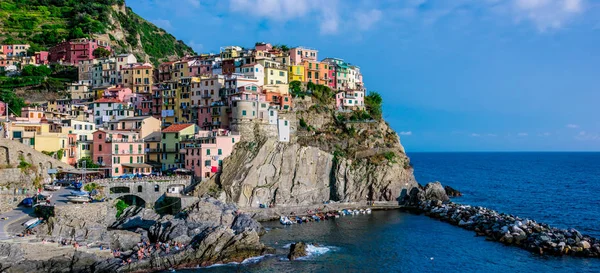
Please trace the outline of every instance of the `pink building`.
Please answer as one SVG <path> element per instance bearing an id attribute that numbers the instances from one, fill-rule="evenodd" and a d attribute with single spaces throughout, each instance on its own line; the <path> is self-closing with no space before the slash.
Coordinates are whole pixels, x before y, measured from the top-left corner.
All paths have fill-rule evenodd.
<path id="1" fill-rule="evenodd" d="M 297 65 L 301 64 L 304 60 L 310 61 L 314 61 L 314 62 L 318 61 L 318 51 L 319 50 L 302 47 L 294 47 L 296 48 L 291 48 L 289 52 L 290 55 L 291 65 Z"/>
<path id="2" fill-rule="evenodd" d="M 143 145 L 143 138 L 140 138 L 138 132 L 124 131 L 99 130 L 93 133 L 93 161 L 101 166 L 106 177 L 118 177 L 123 175 L 144 174 L 151 174 L 151 166 L 144 163 L 145 157 L 145 151 Z"/>
<path id="3" fill-rule="evenodd" d="M 336 86 L 337 80 L 335 66 L 331 65 L 330 64 L 328 71 L 328 75 L 329 81 L 328 86 L 332 89 L 336 89 Z"/>
<path id="4" fill-rule="evenodd" d="M 216 173 L 221 171 L 222 163 L 223 159 L 230 155 L 233 151 L 234 145 L 240 141 L 240 135 L 226 130 L 215 130 L 213 131 L 201 131 L 192 137 L 181 142 L 182 147 L 181 151 L 185 164 L 185 168 L 193 171 L 196 177 L 209 178 Z"/>
<path id="5" fill-rule="evenodd" d="M 5 116 L 7 115 L 6 108 L 6 103 L 1 101 L 0 102 L 0 116 Z"/>
<path id="6" fill-rule="evenodd" d="M 110 51 L 111 50 L 109 42 L 101 40 L 89 39 L 83 38 L 85 39 L 76 39 L 62 42 L 53 47 L 49 51 L 49 62 L 61 62 L 69 64 L 77 64 L 81 61 L 94 59 L 93 52 L 96 49 L 101 47 L 106 49 Z"/>
<path id="7" fill-rule="evenodd" d="M 120 102 L 128 102 L 130 101 L 126 98 L 131 98 L 133 93 L 131 89 L 122 87 L 113 87 L 115 88 L 110 88 L 104 91 L 103 96 L 105 98 L 110 98 L 118 100 Z"/>
<path id="8" fill-rule="evenodd" d="M 35 52 L 35 56 L 36 64 L 41 64 L 45 65 L 49 63 L 49 52 L 47 51 L 41 51 L 39 52 Z"/>

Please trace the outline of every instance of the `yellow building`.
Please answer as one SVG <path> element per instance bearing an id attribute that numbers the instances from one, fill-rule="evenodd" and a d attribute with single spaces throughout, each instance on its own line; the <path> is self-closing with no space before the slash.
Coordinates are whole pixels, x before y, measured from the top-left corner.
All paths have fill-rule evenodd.
<path id="1" fill-rule="evenodd" d="M 264 85 L 271 84 L 287 84 L 289 79 L 288 78 L 288 70 L 284 68 L 284 66 L 277 62 L 271 60 L 264 59 L 256 61 L 260 64 L 263 65 L 265 77 L 264 78 Z"/>
<path id="2" fill-rule="evenodd" d="M 199 77 L 184 77 L 179 80 L 178 88 L 177 89 L 175 102 L 176 104 L 175 111 L 175 115 L 177 118 L 177 123 L 195 123 L 192 116 L 192 84 L 195 85 L 199 84 L 201 80 Z"/>
<path id="3" fill-rule="evenodd" d="M 153 81 L 153 69 L 152 65 L 148 63 L 142 64 L 132 64 L 122 69 L 123 81 L 123 86 L 131 89 L 135 93 L 150 93 L 152 89 Z"/>
<path id="4" fill-rule="evenodd" d="M 293 66 L 289 66 L 289 82 L 296 81 L 306 82 L 305 81 L 305 77 L 304 79 L 305 73 L 305 69 L 304 65 L 291 65 Z"/>
<path id="5" fill-rule="evenodd" d="M 94 95 L 92 91 L 88 86 L 88 85 L 83 82 L 78 82 L 76 83 L 72 83 L 68 85 L 67 89 L 70 95 L 72 100 L 87 101 L 95 100 L 94 99 Z"/>

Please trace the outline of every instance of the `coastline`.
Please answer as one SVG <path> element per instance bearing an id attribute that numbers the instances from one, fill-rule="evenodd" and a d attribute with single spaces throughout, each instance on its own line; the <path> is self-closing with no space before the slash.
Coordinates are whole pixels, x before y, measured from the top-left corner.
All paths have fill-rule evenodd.
<path id="1" fill-rule="evenodd" d="M 394 210 L 404 208 L 398 202 L 378 201 L 374 201 L 371 206 L 366 200 L 361 202 L 346 202 L 340 203 L 318 204 L 312 205 L 290 206 L 279 206 L 271 208 L 239 208 L 240 212 L 249 214 L 254 220 L 262 222 L 278 220 L 280 216 L 288 216 L 292 214 L 296 216 L 307 216 L 312 215 L 306 211 L 315 211 L 320 210 L 323 212 L 336 211 L 346 209 L 364 209 L 369 208 L 372 210 Z"/>

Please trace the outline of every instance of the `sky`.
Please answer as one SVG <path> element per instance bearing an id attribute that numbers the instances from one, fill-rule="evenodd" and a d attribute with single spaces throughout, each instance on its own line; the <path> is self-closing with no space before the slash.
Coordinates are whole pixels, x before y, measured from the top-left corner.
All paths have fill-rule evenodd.
<path id="1" fill-rule="evenodd" d="M 251 47 L 258 41 L 319 49 L 318 58 L 336 57 L 361 67 L 367 90 L 379 92 L 384 97 L 384 117 L 398 134 L 408 152 L 427 151 L 600 151 L 600 0 L 341 0 L 126 0 L 127 4 L 138 14 L 168 31 L 200 53 L 218 53 L 220 47 L 232 45 Z"/>

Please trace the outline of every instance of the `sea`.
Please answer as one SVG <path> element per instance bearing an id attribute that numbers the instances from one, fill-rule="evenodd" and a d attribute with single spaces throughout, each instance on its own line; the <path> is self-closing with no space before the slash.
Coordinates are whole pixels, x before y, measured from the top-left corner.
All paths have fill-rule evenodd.
<path id="1" fill-rule="evenodd" d="M 269 232 L 261 238 L 264 243 L 277 249 L 275 255 L 253 258 L 238 264 L 217 265 L 208 268 L 188 269 L 181 272 L 538 272 L 600 272 L 600 259 L 590 259 L 571 257 L 549 257 L 536 255 L 516 247 L 505 246 L 499 243 L 486 241 L 483 237 L 476 237 L 474 233 L 427 217 L 393 210 L 395 211 L 376 211 L 369 215 L 346 216 L 333 220 L 284 227 L 277 222 L 263 223 Z M 483 206 L 561 228 L 575 228 L 584 234 L 600 237 L 600 153 L 547 153 L 409 153 L 417 181 L 422 184 L 432 181 L 439 181 L 461 191 L 465 196 L 452 199 L 457 203 Z M 308 249 L 310 255 L 300 260 L 290 261 L 286 258 L 290 243 L 301 241 L 318 244 Z"/>

